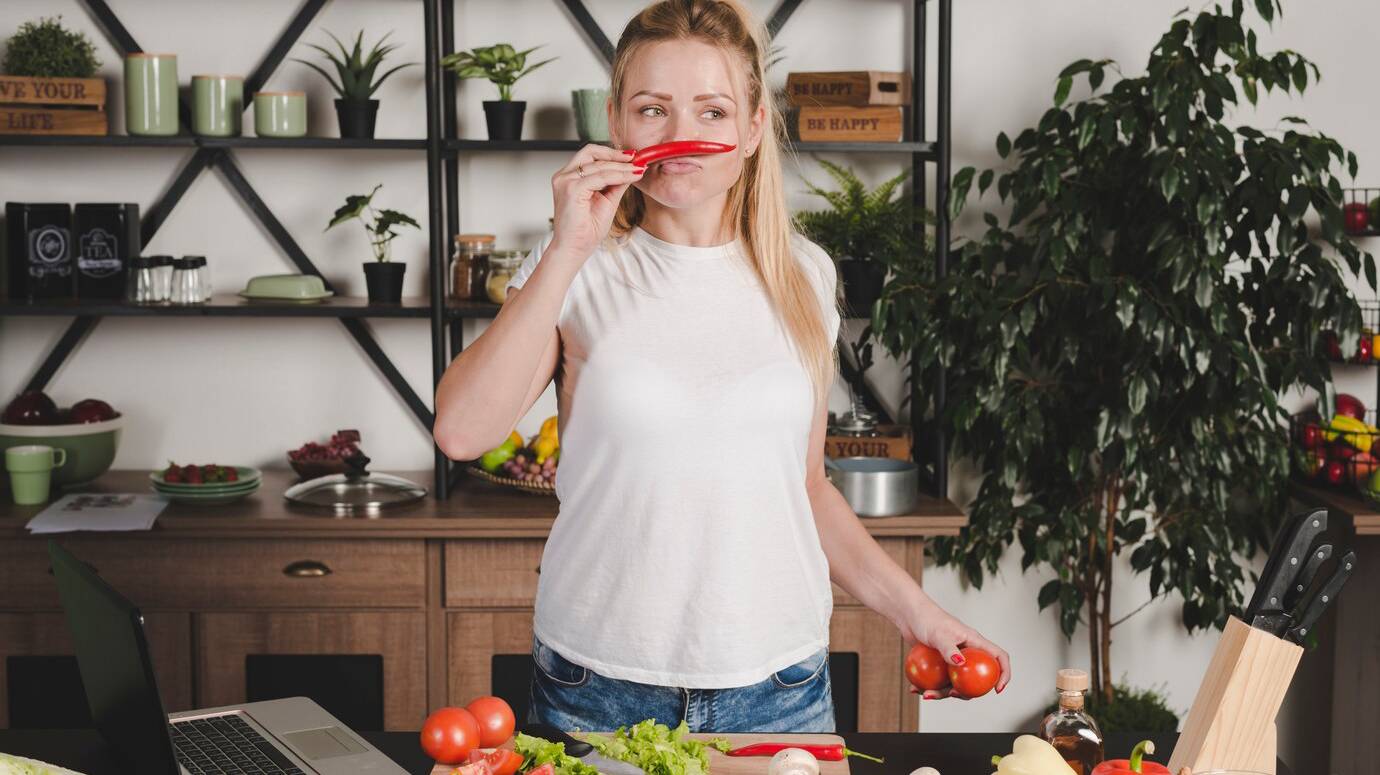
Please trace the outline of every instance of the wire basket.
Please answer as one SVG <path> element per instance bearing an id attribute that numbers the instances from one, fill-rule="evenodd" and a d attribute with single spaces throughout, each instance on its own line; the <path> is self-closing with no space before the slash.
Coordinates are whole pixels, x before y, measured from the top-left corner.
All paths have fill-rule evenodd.
<path id="1" fill-rule="evenodd" d="M 1343 190 L 1344 195 L 1343 220 L 1344 231 L 1350 236 L 1359 237 L 1380 236 L 1380 188 L 1347 188 Z"/>
<path id="2" fill-rule="evenodd" d="M 1380 469 L 1380 429 L 1376 429 L 1377 415 L 1374 410 L 1366 410 L 1363 421 L 1372 429 L 1364 431 L 1337 430 L 1322 420 L 1317 412 L 1311 411 L 1293 415 L 1290 419 L 1291 450 L 1294 463 L 1295 475 L 1309 484 L 1356 491 L 1368 497 L 1376 498 L 1374 485 L 1380 485 L 1380 477 L 1375 476 Z"/>
<path id="3" fill-rule="evenodd" d="M 476 464 L 470 464 L 465 468 L 466 472 L 478 478 L 498 486 L 534 494 L 545 495 L 555 495 L 555 489 L 554 484 L 518 480 L 510 477 L 497 475 L 485 470 Z"/>
<path id="4" fill-rule="evenodd" d="M 1333 330 L 1323 330 L 1320 334 L 1320 348 L 1324 351 L 1330 362 L 1366 365 L 1380 365 L 1380 301 L 1365 300 L 1356 302 L 1361 312 L 1362 322 L 1361 335 L 1356 344 L 1348 351 L 1344 351 L 1339 336 Z"/>

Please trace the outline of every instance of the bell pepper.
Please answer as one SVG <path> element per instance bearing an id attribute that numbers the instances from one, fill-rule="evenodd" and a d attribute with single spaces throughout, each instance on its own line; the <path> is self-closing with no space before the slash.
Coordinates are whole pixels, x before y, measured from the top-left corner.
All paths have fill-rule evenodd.
<path id="1" fill-rule="evenodd" d="M 1013 753 L 1002 757 L 993 756 L 993 764 L 996 768 L 995 775 L 1072 775 L 1073 770 L 1054 747 L 1043 739 L 1030 735 L 1022 735 L 1013 742 Z"/>
<path id="2" fill-rule="evenodd" d="M 1135 746 L 1129 759 L 1105 760 L 1094 768 L 1092 775 L 1128 775 L 1132 773 L 1144 775 L 1170 775 L 1170 770 L 1165 766 L 1157 763 L 1142 760 L 1144 755 L 1154 753 L 1154 743 L 1149 740 L 1144 740 Z"/>

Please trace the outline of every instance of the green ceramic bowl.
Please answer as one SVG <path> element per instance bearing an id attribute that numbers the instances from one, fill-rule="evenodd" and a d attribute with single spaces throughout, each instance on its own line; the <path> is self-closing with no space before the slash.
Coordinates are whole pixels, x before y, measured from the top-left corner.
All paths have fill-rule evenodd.
<path id="1" fill-rule="evenodd" d="M 118 416 L 111 420 L 93 423 L 57 425 L 20 425 L 0 424 L 0 450 L 15 446 L 32 444 L 45 445 L 66 450 L 67 464 L 52 470 L 52 483 L 56 486 L 76 485 L 94 480 L 109 469 L 115 458 L 123 424 L 123 416 Z"/>
<path id="2" fill-rule="evenodd" d="M 334 292 L 326 290 L 321 276 L 307 274 L 281 274 L 250 277 L 245 289 L 238 295 L 250 299 L 264 299 L 298 301 L 313 301 L 332 296 Z"/>

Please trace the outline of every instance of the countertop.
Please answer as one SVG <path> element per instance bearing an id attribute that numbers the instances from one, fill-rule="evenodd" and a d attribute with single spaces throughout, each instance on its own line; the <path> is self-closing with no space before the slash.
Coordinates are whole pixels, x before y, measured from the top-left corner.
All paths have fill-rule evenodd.
<path id="1" fill-rule="evenodd" d="M 1016 734 L 1000 733 L 857 733 L 843 735 L 848 748 L 885 758 L 883 765 L 856 758 L 849 760 L 852 775 L 906 775 L 920 766 L 933 766 L 944 775 L 986 775 L 991 772 L 990 756 L 1009 753 Z M 0 751 L 35 758 L 92 775 L 120 775 L 109 763 L 104 743 L 94 730 L 0 730 Z M 362 736 L 410 772 L 419 775 L 430 773 L 433 764 L 421 753 L 416 732 L 363 732 Z M 1108 736 L 1108 750 L 1115 755 L 1124 756 L 1141 736 L 1120 734 Z M 1178 735 L 1151 735 L 1162 755 L 1153 758 L 1165 762 Z M 1276 775 L 1290 775 L 1290 770 L 1281 761 Z"/>
<path id="2" fill-rule="evenodd" d="M 440 501 L 431 496 L 377 518 L 337 518 L 327 512 L 292 505 L 281 494 L 298 479 L 291 470 L 264 470 L 260 490 L 238 502 L 214 506 L 170 503 L 151 532 L 125 534 L 136 537 L 243 537 L 309 538 L 354 536 L 376 538 L 546 538 L 556 517 L 558 504 L 555 497 L 511 491 L 464 475 L 448 500 Z M 871 534 L 878 537 L 920 537 L 954 535 L 967 523 L 966 515 L 949 501 L 922 495 L 913 515 L 861 519 Z M 71 492 L 149 492 L 148 471 L 110 471 L 95 482 Z M 0 507 L 0 538 L 27 535 L 24 526 L 43 506 L 17 506 L 5 492 Z M 431 471 L 392 472 L 430 488 Z"/>

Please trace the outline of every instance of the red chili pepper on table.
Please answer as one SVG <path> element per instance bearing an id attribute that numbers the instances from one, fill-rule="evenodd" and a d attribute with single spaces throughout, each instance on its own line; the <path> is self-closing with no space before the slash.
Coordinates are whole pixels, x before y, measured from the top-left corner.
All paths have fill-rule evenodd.
<path id="1" fill-rule="evenodd" d="M 849 756 L 855 756 L 883 764 L 883 759 L 851 750 L 840 744 L 810 744 L 762 742 L 744 746 L 728 751 L 727 756 L 771 756 L 784 749 L 791 748 L 797 748 L 811 753 L 816 759 L 824 761 L 840 761 Z"/>
<path id="2" fill-rule="evenodd" d="M 673 141 L 646 147 L 635 152 L 632 163 L 639 166 L 644 166 L 671 158 L 686 156 L 725 153 L 735 149 L 736 145 L 707 141 Z"/>

